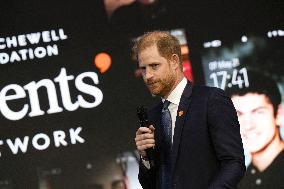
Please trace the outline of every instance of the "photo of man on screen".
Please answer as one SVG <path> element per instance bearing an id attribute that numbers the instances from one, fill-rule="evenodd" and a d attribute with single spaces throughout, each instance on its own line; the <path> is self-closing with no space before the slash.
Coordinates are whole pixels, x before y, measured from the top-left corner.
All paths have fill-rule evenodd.
<path id="1" fill-rule="evenodd" d="M 239 189 L 252 189 L 256 188 L 260 189 L 263 188 L 267 189 L 272 188 L 284 188 L 284 181 L 283 177 L 284 173 L 284 143 L 281 138 L 280 134 L 281 116 L 283 119 L 283 110 L 281 106 L 281 95 L 278 87 L 275 81 L 269 77 L 256 72 L 248 71 L 249 87 L 240 88 L 236 85 L 226 89 L 228 96 L 230 96 L 237 111 L 241 135 L 245 149 L 251 154 L 251 162 L 247 169 L 246 173 L 239 185 Z"/>

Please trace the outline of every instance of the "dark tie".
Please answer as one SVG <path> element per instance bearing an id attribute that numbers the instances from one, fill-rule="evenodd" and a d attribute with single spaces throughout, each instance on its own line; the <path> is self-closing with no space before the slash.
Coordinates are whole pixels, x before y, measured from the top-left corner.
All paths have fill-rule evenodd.
<path id="1" fill-rule="evenodd" d="M 171 189 L 171 156 L 172 136 L 172 124 L 171 115 L 169 110 L 168 107 L 170 103 L 170 102 L 166 100 L 164 103 L 163 108 L 161 114 L 161 121 L 163 140 L 163 149 L 161 155 L 161 176 L 160 174 L 161 182 L 161 189 Z"/>

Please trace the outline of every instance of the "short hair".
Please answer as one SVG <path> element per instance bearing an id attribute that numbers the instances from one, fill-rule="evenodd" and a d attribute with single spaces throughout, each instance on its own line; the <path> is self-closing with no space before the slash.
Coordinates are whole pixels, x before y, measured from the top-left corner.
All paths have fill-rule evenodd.
<path id="1" fill-rule="evenodd" d="M 132 51 L 133 49 L 133 55 L 136 60 L 138 60 L 138 54 L 142 51 L 151 46 L 156 45 L 159 53 L 160 55 L 168 60 L 170 59 L 173 54 L 177 54 L 180 61 L 181 66 L 182 64 L 182 60 L 181 49 L 180 44 L 177 38 L 173 36 L 168 32 L 164 31 L 151 31 L 153 32 L 148 32 L 143 35 L 137 40 L 135 42 Z"/>
<path id="2" fill-rule="evenodd" d="M 281 96 L 280 91 L 275 80 L 274 80 L 270 77 L 261 73 L 254 71 L 248 70 L 247 73 L 248 74 L 249 86 L 247 87 L 239 88 L 238 85 L 233 85 L 231 88 L 227 87 L 225 90 L 226 94 L 230 97 L 235 96 L 243 96 L 249 93 L 255 93 L 265 95 L 273 106 L 274 112 L 274 116 L 276 116 L 278 108 L 281 102 Z"/>

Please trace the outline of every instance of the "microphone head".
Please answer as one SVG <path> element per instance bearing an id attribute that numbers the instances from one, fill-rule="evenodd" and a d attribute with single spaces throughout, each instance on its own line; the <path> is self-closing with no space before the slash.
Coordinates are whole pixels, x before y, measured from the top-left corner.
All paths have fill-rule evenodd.
<path id="1" fill-rule="evenodd" d="M 137 108 L 137 115 L 140 121 L 144 121 L 148 119 L 147 116 L 147 110 L 144 106 L 140 106 L 138 107 Z"/>

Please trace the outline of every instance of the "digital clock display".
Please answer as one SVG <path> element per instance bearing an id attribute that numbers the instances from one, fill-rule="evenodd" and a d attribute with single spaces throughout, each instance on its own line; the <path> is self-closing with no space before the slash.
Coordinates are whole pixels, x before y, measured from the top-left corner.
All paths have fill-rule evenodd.
<path id="1" fill-rule="evenodd" d="M 240 69 L 234 69 L 231 71 L 220 71 L 214 72 L 209 75 L 209 77 L 212 81 L 213 82 L 213 86 L 216 87 L 220 88 L 224 90 L 227 87 L 233 87 L 231 86 L 236 85 L 240 88 L 247 87 L 249 87 L 249 81 L 247 71 L 248 70 L 244 67 Z"/>
<path id="2" fill-rule="evenodd" d="M 239 58 L 235 57 L 234 57 L 227 59 L 223 59 L 213 60 L 206 57 L 204 58 L 203 59 L 203 66 L 205 74 L 205 78 L 206 82 L 207 85 L 223 89 L 224 90 L 228 87 L 236 86 L 239 88 L 249 87 L 249 80 L 247 68 L 243 65 L 240 64 L 240 62 Z"/>

